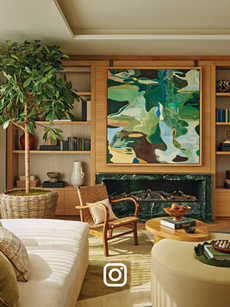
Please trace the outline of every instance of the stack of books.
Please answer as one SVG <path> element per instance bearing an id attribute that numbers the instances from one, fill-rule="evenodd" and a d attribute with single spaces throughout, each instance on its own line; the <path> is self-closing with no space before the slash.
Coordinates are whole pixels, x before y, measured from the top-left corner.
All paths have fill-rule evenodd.
<path id="1" fill-rule="evenodd" d="M 204 254 L 208 260 L 212 259 L 223 260 L 225 259 L 230 260 L 230 254 L 224 253 L 221 252 L 216 250 L 213 246 L 208 244 L 204 244 Z"/>
<path id="2" fill-rule="evenodd" d="M 230 113 L 228 109 L 216 109 L 216 122 L 230 122 Z"/>
<path id="3" fill-rule="evenodd" d="M 170 218 L 162 218 L 161 221 L 161 225 L 174 229 L 178 229 L 188 227 L 197 225 L 196 224 L 196 220 L 189 218 L 181 217 L 183 218 L 179 221 L 174 221 L 174 218 L 172 217 L 168 217 Z"/>
<path id="4" fill-rule="evenodd" d="M 75 137 L 68 137 L 66 141 L 60 141 L 60 150 L 62 151 L 66 150 L 73 151 L 77 150 L 78 151 L 90 151 L 91 149 L 91 140 L 87 139 L 84 139 Z"/>

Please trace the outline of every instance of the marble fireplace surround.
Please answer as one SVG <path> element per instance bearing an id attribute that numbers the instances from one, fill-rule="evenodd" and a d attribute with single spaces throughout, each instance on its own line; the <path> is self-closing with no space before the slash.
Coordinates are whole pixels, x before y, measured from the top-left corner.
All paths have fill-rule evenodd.
<path id="1" fill-rule="evenodd" d="M 109 195 L 124 192 L 129 193 L 135 191 L 151 189 L 153 191 L 163 191 L 171 193 L 176 190 L 181 190 L 186 194 L 196 196 L 196 200 L 182 200 L 180 201 L 171 199 L 167 200 L 139 200 L 139 214 L 140 222 L 145 222 L 149 219 L 162 216 L 168 216 L 162 208 L 171 206 L 172 202 L 176 202 L 180 205 L 184 204 L 189 205 L 191 209 L 186 216 L 193 218 L 198 219 L 207 223 L 213 223 L 212 210 L 212 191 L 213 183 L 211 174 L 139 174 L 123 173 L 125 174 L 117 173 L 95 173 L 95 180 L 97 184 L 104 182 L 106 185 Z M 113 204 L 113 211 L 120 217 L 130 216 L 134 210 L 132 202 L 128 202 L 128 205 L 121 202 Z"/>

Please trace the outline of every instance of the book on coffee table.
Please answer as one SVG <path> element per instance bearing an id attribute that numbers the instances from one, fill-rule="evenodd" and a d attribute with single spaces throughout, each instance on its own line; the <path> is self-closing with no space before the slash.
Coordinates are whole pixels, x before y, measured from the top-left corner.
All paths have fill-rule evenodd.
<path id="1" fill-rule="evenodd" d="M 214 258 L 218 260 L 223 260 L 225 259 L 230 260 L 230 254 L 225 253 L 215 250 L 215 249 L 212 245 L 206 244 L 204 244 L 204 253 L 207 259 L 209 259 L 209 260 Z"/>
<path id="2" fill-rule="evenodd" d="M 162 218 L 161 221 L 161 225 L 175 229 L 185 228 L 186 227 L 195 226 L 196 224 L 196 220 L 189 218 L 181 217 L 183 218 L 179 221 L 174 221 L 174 218 L 172 217 L 168 217 L 170 218 Z"/>

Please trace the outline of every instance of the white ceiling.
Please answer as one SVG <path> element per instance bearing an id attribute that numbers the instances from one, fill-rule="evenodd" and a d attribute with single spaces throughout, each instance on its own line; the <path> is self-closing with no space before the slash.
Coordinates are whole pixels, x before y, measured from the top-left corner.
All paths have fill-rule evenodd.
<path id="1" fill-rule="evenodd" d="M 20 42 L 27 40 L 39 39 L 45 44 L 58 44 L 64 52 L 76 55 L 230 55 L 230 0 L 224 0 L 136 0 L 1 0 L 0 21 L 0 43 L 4 44 L 7 39 Z"/>

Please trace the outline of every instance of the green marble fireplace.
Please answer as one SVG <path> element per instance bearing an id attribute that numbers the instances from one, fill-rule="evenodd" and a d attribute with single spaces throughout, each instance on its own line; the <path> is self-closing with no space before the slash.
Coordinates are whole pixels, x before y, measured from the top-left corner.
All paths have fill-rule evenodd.
<path id="1" fill-rule="evenodd" d="M 96 184 L 104 182 L 107 188 L 108 193 L 110 197 L 124 193 L 135 193 L 139 190 L 145 194 L 147 190 L 163 193 L 170 193 L 180 191 L 187 195 L 192 195 L 194 199 L 176 200 L 170 198 L 164 199 L 157 199 L 149 197 L 139 198 L 139 214 L 140 222 L 145 222 L 149 219 L 162 216 L 168 216 L 162 208 L 169 207 L 173 202 L 177 202 L 180 205 L 185 204 L 191 207 L 191 209 L 186 216 L 193 218 L 198 219 L 207 223 L 213 223 L 212 212 L 212 189 L 213 183 L 211 174 L 135 174 L 127 173 L 123 174 L 119 173 L 95 173 L 95 180 Z M 113 204 L 113 210 L 119 218 L 131 215 L 134 210 L 133 202 L 120 202 Z"/>

